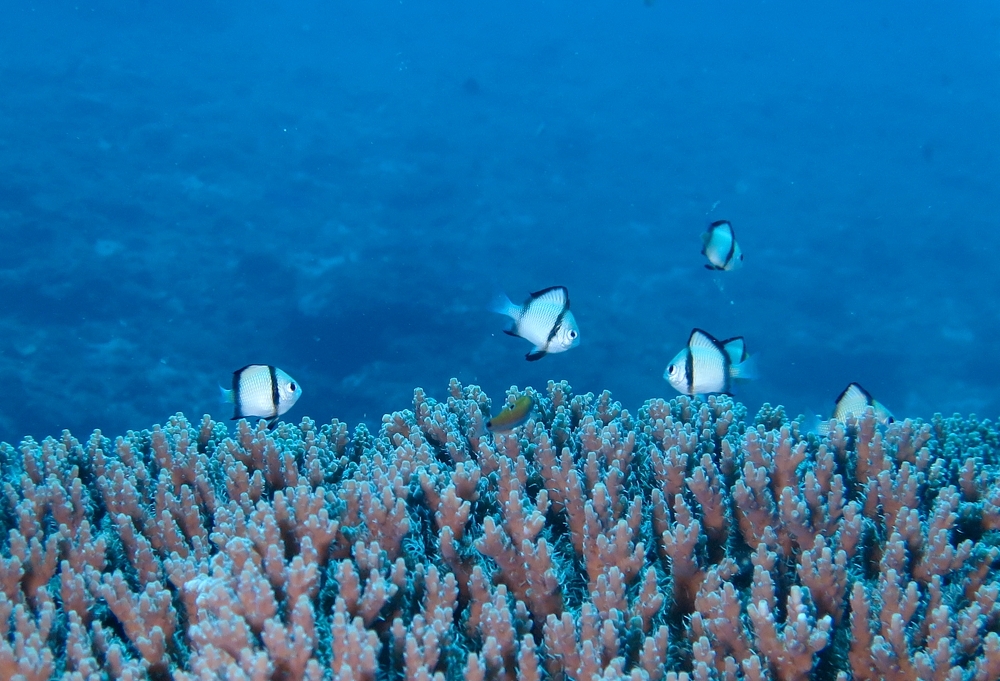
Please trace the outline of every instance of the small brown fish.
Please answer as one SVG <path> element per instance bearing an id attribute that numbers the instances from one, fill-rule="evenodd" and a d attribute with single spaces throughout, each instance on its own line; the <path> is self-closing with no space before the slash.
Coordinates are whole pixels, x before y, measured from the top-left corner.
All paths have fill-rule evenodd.
<path id="1" fill-rule="evenodd" d="M 527 422 L 530 416 L 534 403 L 531 397 L 527 395 L 523 395 L 514 402 L 514 404 L 505 408 L 496 416 L 490 419 L 486 424 L 486 428 L 492 432 L 508 432 Z"/>

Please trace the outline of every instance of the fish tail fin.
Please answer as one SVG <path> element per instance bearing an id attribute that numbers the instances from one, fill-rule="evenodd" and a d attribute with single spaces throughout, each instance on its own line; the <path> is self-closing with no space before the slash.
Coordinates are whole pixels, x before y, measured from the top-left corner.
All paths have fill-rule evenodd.
<path id="1" fill-rule="evenodd" d="M 490 311 L 510 317 L 514 320 L 516 311 L 520 308 L 512 302 L 507 295 L 503 293 L 498 293 L 493 299 L 490 306 Z"/>
<path id="2" fill-rule="evenodd" d="M 504 333 L 512 336 L 519 337 L 517 330 L 517 322 L 522 307 L 513 303 L 506 294 L 501 292 L 494 297 L 491 303 L 490 310 L 498 314 L 504 315 L 510 319 L 510 324 L 504 329 Z"/>
<path id="3" fill-rule="evenodd" d="M 759 374 L 757 366 L 756 355 L 748 357 L 738 364 L 731 365 L 730 372 L 731 378 L 741 380 L 753 380 L 757 379 Z"/>
<path id="4" fill-rule="evenodd" d="M 234 405 L 234 414 L 231 418 L 231 420 L 238 420 L 243 417 L 239 406 L 236 402 L 236 396 L 234 390 L 224 388 L 219 385 L 219 393 L 220 401 L 224 404 Z"/>
<path id="5" fill-rule="evenodd" d="M 800 418 L 800 431 L 803 433 L 813 433 L 819 436 L 824 436 L 828 434 L 829 430 L 829 421 L 815 412 L 811 408 L 808 413 Z"/>

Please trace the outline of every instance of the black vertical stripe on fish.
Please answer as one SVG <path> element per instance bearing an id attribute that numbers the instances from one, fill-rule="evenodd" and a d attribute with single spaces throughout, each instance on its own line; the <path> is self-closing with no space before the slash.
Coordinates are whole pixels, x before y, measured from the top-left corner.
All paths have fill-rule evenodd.
<path id="1" fill-rule="evenodd" d="M 566 305 L 558 315 L 549 333 L 544 347 L 542 350 L 542 356 L 547 352 L 550 345 L 564 322 L 565 316 L 568 310 L 568 305 Z"/>
<path id="2" fill-rule="evenodd" d="M 723 361 L 723 371 L 724 386 L 723 394 L 732 395 L 731 388 L 731 372 L 732 360 L 729 354 L 723 346 L 717 342 Z"/>
<path id="3" fill-rule="evenodd" d="M 724 261 L 724 266 L 730 264 L 735 256 L 736 242 L 734 229 L 732 227 L 731 223 L 725 220 L 717 221 L 712 225 L 713 227 L 725 224 L 729 224 L 730 247 L 728 252 Z"/>
<path id="4" fill-rule="evenodd" d="M 555 337 L 563 322 L 567 309 L 565 306 L 562 311 L 558 315 L 548 335 L 546 342 L 546 349 Z"/>
<path id="5" fill-rule="evenodd" d="M 234 407 L 234 415 L 231 419 L 236 420 L 243 417 L 242 410 L 242 405 L 240 391 L 240 382 L 241 376 L 247 367 L 246 366 L 233 373 L 232 384 L 232 388 Z"/>
<path id="6" fill-rule="evenodd" d="M 722 378 L 721 393 L 730 395 L 730 368 L 732 364 L 731 359 L 725 347 L 709 333 L 699 328 L 693 329 L 688 341 L 688 354 L 689 360 L 692 364 L 692 374 L 694 373 L 693 368 L 696 362 L 693 348 L 697 346 L 700 350 L 707 350 L 718 354 L 721 365 Z M 692 377 L 689 387 L 689 393 L 694 394 L 698 386 L 696 378 Z M 708 369 L 707 363 L 703 368 Z"/>
<path id="7" fill-rule="evenodd" d="M 526 358 L 527 361 L 538 361 L 547 354 L 549 347 L 557 332 L 565 314 L 566 309 L 565 307 L 558 315 L 552 327 L 549 332 L 543 347 L 536 351 L 527 353 Z"/>
<path id="8" fill-rule="evenodd" d="M 271 387 L 272 404 L 274 408 L 275 418 L 277 417 L 279 402 L 280 399 L 278 382 L 276 374 L 276 369 L 273 365 L 269 365 L 268 368 Z"/>
<path id="9" fill-rule="evenodd" d="M 525 315 L 529 312 L 531 305 L 538 299 L 554 291 L 561 291 L 563 299 L 563 303 L 562 308 L 549 331 L 544 345 L 539 350 L 526 354 L 526 361 L 538 361 L 547 354 L 550 345 L 561 327 L 563 323 L 570 304 L 568 290 L 563 286 L 554 286 L 531 293 L 530 298 L 523 308 Z"/>
<path id="10" fill-rule="evenodd" d="M 685 369 L 688 385 L 688 394 L 693 394 L 695 380 L 694 377 L 694 356 L 692 351 L 688 348 L 685 365 Z"/>

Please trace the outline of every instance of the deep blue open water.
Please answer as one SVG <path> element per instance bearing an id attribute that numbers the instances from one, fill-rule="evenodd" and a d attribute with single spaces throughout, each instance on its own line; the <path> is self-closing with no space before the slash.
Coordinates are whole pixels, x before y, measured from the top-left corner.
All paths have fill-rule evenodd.
<path id="1" fill-rule="evenodd" d="M 900 417 L 959 412 L 994 418 L 1000 413 L 1000 8 L 996 2 L 729 2 L 516 0 L 500 3 L 366 0 L 362 2 L 78 1 L 2 2 L 0 34 L 0 439 L 145 428 L 177 411 L 228 417 L 216 388 L 246 363 L 273 363 L 299 380 L 305 392 L 288 417 L 377 422 L 384 412 L 407 408 L 416 385 L 441 398 L 451 377 L 481 385 L 496 398 L 510 385 L 543 387 L 548 379 L 567 379 L 578 392 L 608 389 L 631 410 L 649 398 L 676 395 L 661 375 L 695 326 L 722 338 L 741 334 L 759 361 L 760 378 L 736 392 L 753 409 L 766 401 L 826 413 L 847 382 L 858 381 Z M 501 334 L 505 320 L 487 309 L 500 290 L 520 302 L 531 290 L 567 285 L 583 342 L 570 352 L 527 363 L 528 342 Z M 703 269 L 700 233 L 718 218 L 732 221 L 746 258 L 741 271 L 716 273 Z"/>

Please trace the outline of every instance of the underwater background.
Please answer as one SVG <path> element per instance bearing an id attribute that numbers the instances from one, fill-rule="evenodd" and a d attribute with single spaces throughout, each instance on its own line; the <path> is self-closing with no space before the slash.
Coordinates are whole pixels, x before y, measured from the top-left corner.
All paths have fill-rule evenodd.
<path id="1" fill-rule="evenodd" d="M 4 2 L 0 47 L 0 439 L 145 428 L 176 413 L 232 415 L 217 395 L 236 369 L 248 363 L 276 364 L 302 383 L 303 397 L 286 418 L 378 423 L 383 413 L 409 406 L 415 385 L 441 400 L 451 376 L 500 396 L 504 388 L 567 379 L 577 393 L 607 389 L 630 410 L 650 398 L 675 396 L 662 371 L 697 326 L 720 338 L 742 335 L 759 363 L 760 378 L 736 390 L 752 412 L 765 401 L 826 415 L 846 383 L 857 380 L 898 416 L 999 412 L 1000 252 L 1000 7 L 997 3 L 851 2 L 808 7 L 796 2 L 504 2 L 107 2 Z M 528 364 L 528 343 L 500 333 L 507 320 L 488 309 L 501 290 L 518 303 L 532 290 L 567 285 L 581 333 L 580 347 Z M 731 219 L 746 259 L 739 272 L 708 272 L 699 235 L 718 219 Z"/>

